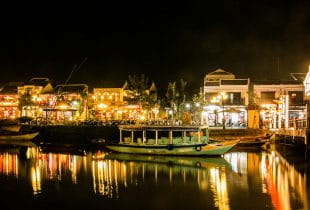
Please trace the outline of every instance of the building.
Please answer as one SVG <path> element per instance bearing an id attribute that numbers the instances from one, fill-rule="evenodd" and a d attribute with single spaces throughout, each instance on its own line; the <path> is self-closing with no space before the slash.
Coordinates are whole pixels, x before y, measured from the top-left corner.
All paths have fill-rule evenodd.
<path id="1" fill-rule="evenodd" d="M 22 85 L 22 83 L 20 82 L 12 82 L 5 84 L 0 90 L 0 119 L 14 119 L 20 117 L 19 104 L 18 92 L 17 90 L 18 86 Z"/>
<path id="2" fill-rule="evenodd" d="M 305 118 L 305 111 L 306 107 L 304 101 L 304 86 L 302 81 L 296 80 L 292 80 L 290 81 L 257 81 L 253 82 L 254 103 L 258 105 L 259 115 L 260 122 L 259 123 L 261 128 L 275 129 L 293 127 L 293 125 L 290 125 L 290 121 L 295 122 L 296 118 L 301 120 Z"/>
<path id="3" fill-rule="evenodd" d="M 43 108 L 47 106 L 51 103 L 51 101 L 53 98 L 53 90 L 54 90 L 50 80 L 47 78 L 32 78 L 32 79 L 22 85 L 18 86 L 17 90 L 19 99 L 19 107 L 21 112 L 21 116 L 26 116 L 34 118 L 41 117 L 42 117 L 43 113 Z"/>
<path id="4" fill-rule="evenodd" d="M 128 104 L 128 101 L 123 100 L 127 94 L 125 88 L 94 88 L 93 93 L 90 98 L 89 107 L 90 105 L 91 114 L 94 119 L 105 121 L 114 120 L 134 120 L 139 116 L 141 111 L 139 106 L 134 104 Z"/>
<path id="5" fill-rule="evenodd" d="M 45 119 L 51 123 L 65 123 L 78 120 L 83 120 L 87 119 L 88 115 L 88 105 L 87 107 L 88 99 L 88 86 L 85 84 L 62 84 L 56 86 L 54 92 L 53 97 L 53 101 L 50 106 L 43 109 L 45 113 Z"/>
<path id="6" fill-rule="evenodd" d="M 208 118 L 207 120 L 210 126 L 239 127 L 247 127 L 247 106 L 249 102 L 249 97 L 248 93 L 250 80 L 248 79 L 236 79 L 235 75 L 222 69 L 219 69 L 207 74 L 204 79 L 204 98 L 209 105 L 204 107 L 203 118 Z"/>

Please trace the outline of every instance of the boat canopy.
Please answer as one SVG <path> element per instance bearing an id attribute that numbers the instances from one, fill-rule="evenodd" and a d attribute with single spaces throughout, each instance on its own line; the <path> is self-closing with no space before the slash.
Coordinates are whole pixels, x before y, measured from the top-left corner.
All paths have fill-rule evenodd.
<path id="1" fill-rule="evenodd" d="M 201 130 L 202 129 L 206 129 L 209 127 L 207 126 L 194 126 L 190 125 L 182 126 L 172 126 L 166 125 L 168 126 L 156 125 L 118 125 L 119 129 L 125 131 L 188 131 L 197 132 Z"/>

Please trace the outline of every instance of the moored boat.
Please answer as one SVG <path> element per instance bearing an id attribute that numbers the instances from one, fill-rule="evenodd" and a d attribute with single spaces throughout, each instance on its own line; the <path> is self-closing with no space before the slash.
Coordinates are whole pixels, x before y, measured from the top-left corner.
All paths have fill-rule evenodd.
<path id="1" fill-rule="evenodd" d="M 33 139 L 40 133 L 38 132 L 29 132 L 31 133 L 17 132 L 1 131 L 0 134 L 0 140 L 14 140 L 14 141 L 18 140 L 25 141 L 23 140 L 27 141 L 28 139 L 28 141 Z"/>
<path id="2" fill-rule="evenodd" d="M 165 126 L 133 125 L 119 125 L 120 135 L 120 139 L 118 143 L 112 143 L 105 145 L 109 150 L 122 153 L 135 154 L 160 155 L 183 156 L 214 156 L 221 155 L 227 152 L 237 144 L 239 140 L 233 141 L 228 141 L 209 143 L 208 138 L 208 128 L 205 126 Z M 130 137 L 123 137 L 123 132 L 130 132 Z M 141 138 L 134 138 L 137 132 L 142 133 Z M 182 134 L 181 137 L 173 136 L 177 133 Z M 153 138 L 147 138 L 147 136 L 153 136 Z M 168 133 L 168 139 L 166 136 Z"/>
<path id="3" fill-rule="evenodd" d="M 271 139 L 272 135 L 265 135 L 267 136 L 259 137 L 254 137 L 244 138 L 240 139 L 240 142 L 236 145 L 239 147 L 261 147 L 267 143 L 270 142 L 270 137 Z"/>

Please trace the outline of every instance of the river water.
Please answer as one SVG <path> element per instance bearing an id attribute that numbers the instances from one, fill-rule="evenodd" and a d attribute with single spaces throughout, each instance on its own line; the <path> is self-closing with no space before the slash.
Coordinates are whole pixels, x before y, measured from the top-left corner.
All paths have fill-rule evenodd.
<path id="1" fill-rule="evenodd" d="M 37 147 L 2 147 L 0 151 L 0 181 L 1 209 L 154 209 L 219 209 L 223 210 L 238 209 L 310 209 L 310 191 L 307 170 L 300 170 L 298 165 L 290 163 L 275 150 L 268 151 L 262 150 L 256 150 L 242 151 L 235 149 L 222 157 L 214 158 L 176 158 L 128 155 L 109 153 L 100 150 L 90 151 L 53 152 L 49 151 L 42 151 Z"/>

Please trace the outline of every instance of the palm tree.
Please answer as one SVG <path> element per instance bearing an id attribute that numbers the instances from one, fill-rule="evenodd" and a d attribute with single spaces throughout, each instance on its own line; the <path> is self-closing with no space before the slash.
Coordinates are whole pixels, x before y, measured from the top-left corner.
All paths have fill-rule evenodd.
<path id="1" fill-rule="evenodd" d="M 187 82 L 182 79 L 181 79 L 179 83 L 178 84 L 174 81 L 175 82 L 169 82 L 168 85 L 166 94 L 166 98 L 167 104 L 172 111 L 173 111 L 172 116 L 172 118 L 176 117 L 176 119 L 180 119 L 180 114 L 186 100 L 186 88 Z"/>

